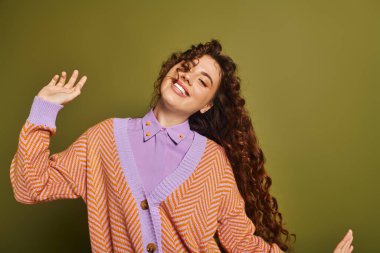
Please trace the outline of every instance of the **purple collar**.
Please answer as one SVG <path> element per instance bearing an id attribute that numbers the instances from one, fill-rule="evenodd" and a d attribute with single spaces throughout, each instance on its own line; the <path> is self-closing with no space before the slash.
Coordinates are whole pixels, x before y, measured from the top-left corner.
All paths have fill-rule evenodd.
<path id="1" fill-rule="evenodd" d="M 142 124 L 144 139 L 144 141 L 147 141 L 160 131 L 160 129 L 166 129 L 168 134 L 173 141 L 177 144 L 184 139 L 189 135 L 191 131 L 190 126 L 188 120 L 182 123 L 169 127 L 162 127 L 160 123 L 158 121 L 153 111 L 152 107 L 149 112 L 142 118 Z"/>

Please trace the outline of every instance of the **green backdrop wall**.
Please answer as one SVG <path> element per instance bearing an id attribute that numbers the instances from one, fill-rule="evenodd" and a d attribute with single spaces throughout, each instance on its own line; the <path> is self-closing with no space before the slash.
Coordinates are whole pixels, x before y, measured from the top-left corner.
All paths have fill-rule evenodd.
<path id="1" fill-rule="evenodd" d="M 354 233 L 354 252 L 378 252 L 380 200 L 379 125 L 380 10 L 379 1 L 110 1 L 0 1 L 0 37 L 1 115 L 0 228 L 0 252 L 90 252 L 90 245 L 85 204 L 80 200 L 63 200 L 35 205 L 24 205 L 15 201 L 9 178 L 10 162 L 16 150 L 19 132 L 29 113 L 34 96 L 57 73 L 64 70 L 71 74 L 74 69 L 89 77 L 79 97 L 70 103 L 59 113 L 57 121 L 57 135 L 52 139 L 51 152 L 55 153 L 64 149 L 89 127 L 108 117 L 136 117 L 146 114 L 153 85 L 161 64 L 173 51 L 188 49 L 190 45 L 216 38 L 222 43 L 224 53 L 228 54 L 238 63 L 244 96 L 267 161 L 266 168 L 273 180 L 271 192 L 277 199 L 288 230 L 297 235 L 296 252 L 331 252 L 350 227 Z"/>

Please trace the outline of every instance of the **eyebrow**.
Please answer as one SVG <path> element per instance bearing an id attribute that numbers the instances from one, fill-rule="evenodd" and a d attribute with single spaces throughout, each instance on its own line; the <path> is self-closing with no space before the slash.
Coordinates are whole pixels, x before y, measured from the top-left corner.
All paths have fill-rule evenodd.
<path id="1" fill-rule="evenodd" d="M 201 70 L 201 74 L 202 74 L 209 78 L 211 82 L 211 84 L 213 84 L 213 80 L 212 79 L 206 72 L 202 71 Z"/>

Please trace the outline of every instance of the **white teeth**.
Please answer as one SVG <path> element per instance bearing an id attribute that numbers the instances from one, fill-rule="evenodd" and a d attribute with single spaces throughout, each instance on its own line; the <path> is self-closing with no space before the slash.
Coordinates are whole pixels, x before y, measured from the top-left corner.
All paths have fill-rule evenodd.
<path id="1" fill-rule="evenodd" d="M 186 95 L 186 93 L 182 86 L 181 87 L 178 83 L 174 83 L 174 84 L 181 92 L 182 93 L 185 95 Z"/>

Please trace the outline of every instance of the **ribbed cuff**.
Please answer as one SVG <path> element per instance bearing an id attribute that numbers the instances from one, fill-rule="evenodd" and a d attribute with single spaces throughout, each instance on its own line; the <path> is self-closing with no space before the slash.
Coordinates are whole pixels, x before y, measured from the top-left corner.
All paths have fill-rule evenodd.
<path id="1" fill-rule="evenodd" d="M 52 128 L 56 128 L 56 124 L 55 124 L 58 112 L 65 106 L 59 104 L 47 101 L 37 96 L 35 96 L 33 102 L 28 119 L 27 120 L 32 123 L 38 125 L 44 125 Z"/>

